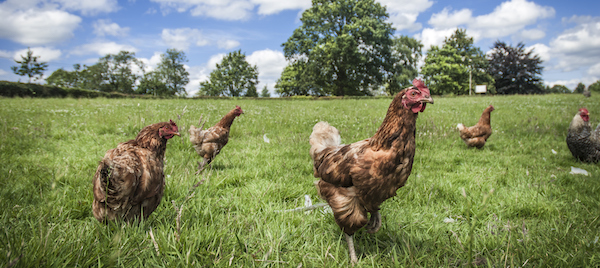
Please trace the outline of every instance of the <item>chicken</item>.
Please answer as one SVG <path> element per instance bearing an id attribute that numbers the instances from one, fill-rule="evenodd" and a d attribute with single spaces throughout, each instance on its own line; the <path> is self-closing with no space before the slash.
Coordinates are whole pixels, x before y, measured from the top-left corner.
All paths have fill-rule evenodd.
<path id="1" fill-rule="evenodd" d="M 600 123 L 593 132 L 589 122 L 589 111 L 585 108 L 581 108 L 575 116 L 569 126 L 566 141 L 568 147 L 574 157 L 579 160 L 584 162 L 595 163 L 600 161 Z"/>
<path id="2" fill-rule="evenodd" d="M 203 170 L 206 165 L 211 163 L 215 156 L 219 154 L 222 148 L 228 143 L 230 128 L 235 118 L 243 114 L 243 112 L 240 106 L 237 106 L 225 115 L 216 125 L 205 130 L 203 130 L 204 124 L 201 117 L 199 124 L 202 125 L 198 128 L 191 125 L 189 130 L 190 136 L 190 141 L 198 154 L 203 158 L 203 162 L 199 162 L 198 173 Z"/>
<path id="3" fill-rule="evenodd" d="M 397 94 L 392 101 L 383 122 L 373 137 L 347 145 L 342 145 L 340 135 L 337 129 L 325 122 L 316 123 L 310 136 L 310 155 L 314 163 L 313 169 L 315 177 L 321 179 L 315 182 L 319 194 L 331 207 L 336 222 L 345 234 L 349 249 L 350 257 L 353 264 L 357 262 L 353 241 L 353 234 L 364 226 L 369 233 L 376 233 L 381 226 L 380 206 L 383 201 L 396 195 L 396 191 L 405 184 L 411 172 L 416 147 L 415 142 L 416 122 L 418 113 L 424 111 L 427 103 L 433 104 L 429 89 L 425 86 L 421 80 L 415 79 L 412 87 L 404 89 Z M 370 212 L 370 220 L 366 219 Z"/>
<path id="4" fill-rule="evenodd" d="M 470 147 L 475 147 L 479 149 L 483 148 L 488 138 L 491 136 L 492 132 L 490 121 L 491 112 L 494 111 L 494 107 L 490 104 L 483 112 L 477 124 L 473 126 L 466 128 L 461 122 L 457 126 L 460 134 L 460 138 Z"/>
<path id="5" fill-rule="evenodd" d="M 120 144 L 115 148 L 108 151 L 100 162 L 93 179 L 93 191 L 94 199 L 92 207 L 94 217 L 101 222 L 111 221 L 119 219 L 129 221 L 141 217 L 146 218 L 156 209 L 160 202 L 163 194 L 165 183 L 163 169 L 167 141 L 175 136 L 179 136 L 178 128 L 174 121 L 153 124 L 145 127 L 140 131 L 135 139 Z"/>

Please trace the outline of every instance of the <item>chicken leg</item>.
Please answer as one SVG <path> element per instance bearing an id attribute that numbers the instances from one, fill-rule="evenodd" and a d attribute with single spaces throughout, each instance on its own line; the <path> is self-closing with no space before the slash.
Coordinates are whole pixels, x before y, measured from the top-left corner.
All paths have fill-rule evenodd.
<path id="1" fill-rule="evenodd" d="M 377 232 L 380 228 L 382 224 L 381 220 L 381 216 L 379 212 L 377 211 L 373 212 L 371 212 L 371 216 L 369 221 L 367 225 L 365 227 L 367 230 L 367 232 L 372 234 Z"/>
<path id="2" fill-rule="evenodd" d="M 208 163 L 207 159 L 204 159 L 204 157 L 202 162 L 199 162 L 198 160 L 198 170 L 195 174 L 197 175 L 202 172 L 202 171 L 206 166 Z"/>
<path id="3" fill-rule="evenodd" d="M 348 244 L 349 252 L 350 257 L 352 266 L 357 263 L 358 260 L 356 255 L 353 240 L 353 236 L 345 233 L 345 237 Z"/>

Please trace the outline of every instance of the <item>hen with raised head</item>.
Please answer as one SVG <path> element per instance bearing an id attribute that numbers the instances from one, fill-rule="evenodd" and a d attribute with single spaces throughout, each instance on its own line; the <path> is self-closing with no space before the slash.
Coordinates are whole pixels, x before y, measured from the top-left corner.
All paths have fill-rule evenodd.
<path id="1" fill-rule="evenodd" d="M 600 161 L 600 123 L 593 132 L 589 120 L 589 111 L 585 108 L 581 108 L 573 118 L 569 126 L 566 141 L 568 147 L 574 157 L 580 161 L 594 163 Z"/>
<path id="2" fill-rule="evenodd" d="M 203 131 L 204 123 L 201 118 L 199 123 L 201 126 L 197 128 L 191 124 L 189 131 L 190 135 L 190 141 L 198 154 L 203 158 L 202 162 L 199 162 L 198 173 L 207 165 L 211 163 L 214 158 L 218 155 L 223 147 L 228 143 L 230 130 L 232 124 L 235 118 L 244 113 L 240 106 L 238 106 L 230 111 L 215 125 Z"/>
<path id="3" fill-rule="evenodd" d="M 107 151 L 99 165 L 93 179 L 93 190 L 94 198 L 92 207 L 94 217 L 100 221 L 110 221 L 121 219 L 128 221 L 141 217 L 146 218 L 158 207 L 162 197 L 165 185 L 163 168 L 167 141 L 175 136 L 179 136 L 178 128 L 174 121 L 153 124 L 145 127 L 140 131 L 135 139 L 120 144 L 115 148 Z"/>
<path id="4" fill-rule="evenodd" d="M 483 112 L 477 124 L 470 127 L 465 127 L 461 122 L 456 126 L 459 131 L 460 137 L 469 147 L 475 147 L 479 149 L 483 148 L 487 140 L 492 134 L 491 121 L 490 123 L 491 112 L 494 111 L 494 107 L 490 104 Z"/>
<path id="5" fill-rule="evenodd" d="M 321 179 L 316 182 L 319 195 L 328 203 L 332 210 L 336 222 L 345 234 L 349 249 L 351 262 L 356 264 L 357 260 L 352 237 L 354 233 L 365 226 L 369 233 L 377 232 L 381 226 L 380 205 L 386 200 L 396 195 L 396 191 L 405 184 L 411 172 L 415 153 L 415 143 L 416 121 L 419 113 L 424 111 L 427 103 L 433 103 L 429 90 L 421 80 L 415 79 L 412 87 L 404 89 L 396 94 L 389 107 L 386 115 L 381 125 L 373 137 L 347 145 L 341 144 L 341 138 L 337 129 L 325 122 L 316 123 L 310 136 L 310 154 L 313 161 L 314 176 Z"/>

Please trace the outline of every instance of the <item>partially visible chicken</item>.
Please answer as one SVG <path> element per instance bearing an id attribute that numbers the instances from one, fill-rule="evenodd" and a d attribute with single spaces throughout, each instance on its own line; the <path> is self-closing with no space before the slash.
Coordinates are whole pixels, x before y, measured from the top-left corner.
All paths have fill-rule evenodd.
<path id="1" fill-rule="evenodd" d="M 203 158 L 203 162 L 199 162 L 198 173 L 207 165 L 211 163 L 215 156 L 219 154 L 221 150 L 228 142 L 230 128 L 235 118 L 243 114 L 243 112 L 240 106 L 237 106 L 225 115 L 216 125 L 203 131 L 204 123 L 201 118 L 199 123 L 201 126 L 197 128 L 191 124 L 189 131 L 190 135 L 190 141 L 198 154 Z"/>
<path id="2" fill-rule="evenodd" d="M 174 121 L 153 124 L 145 127 L 140 131 L 135 139 L 120 144 L 115 148 L 108 151 L 100 162 L 93 179 L 93 189 L 94 199 L 92 208 L 94 217 L 98 220 L 103 222 L 121 219 L 128 221 L 141 217 L 146 218 L 156 209 L 160 202 L 163 194 L 165 183 L 163 169 L 167 141 L 175 136 L 179 136 L 178 128 Z"/>
<path id="3" fill-rule="evenodd" d="M 593 132 L 589 120 L 589 111 L 585 108 L 581 108 L 575 116 L 569 126 L 566 141 L 569 149 L 574 157 L 580 161 L 594 163 L 600 161 L 600 123 Z"/>
<path id="4" fill-rule="evenodd" d="M 373 137 L 347 145 L 341 144 L 341 138 L 337 129 L 325 122 L 316 123 L 310 136 L 310 155 L 314 162 L 314 176 L 321 179 L 316 182 L 318 193 L 331 207 L 336 222 L 345 234 L 352 264 L 357 262 L 352 236 L 357 231 L 366 226 L 368 233 L 376 233 L 381 226 L 380 205 L 386 200 L 396 195 L 396 191 L 405 184 L 411 172 L 415 153 L 415 143 L 416 121 L 419 113 L 424 111 L 427 103 L 433 103 L 429 90 L 421 80 L 415 79 L 412 87 L 404 89 L 397 94 L 392 101 L 381 125 Z"/>
<path id="5" fill-rule="evenodd" d="M 460 138 L 470 147 L 475 147 L 479 149 L 483 148 L 488 138 L 491 136 L 492 132 L 490 121 L 491 112 L 494 111 L 494 107 L 490 104 L 483 112 L 477 124 L 473 126 L 466 128 L 461 122 L 457 126 L 460 134 Z"/>

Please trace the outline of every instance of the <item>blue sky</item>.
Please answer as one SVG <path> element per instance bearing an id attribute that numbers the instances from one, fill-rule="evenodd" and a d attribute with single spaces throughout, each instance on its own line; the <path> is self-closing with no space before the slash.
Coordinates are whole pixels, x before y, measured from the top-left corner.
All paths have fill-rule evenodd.
<path id="1" fill-rule="evenodd" d="M 104 55 L 126 50 L 135 52 L 137 58 L 145 62 L 149 71 L 155 68 L 162 53 L 169 48 L 176 48 L 184 51 L 188 59 L 186 66 L 190 75 L 190 83 L 185 87 L 191 96 L 198 90 L 199 82 L 205 80 L 226 53 L 240 49 L 245 53 L 249 62 L 259 68 L 259 91 L 266 85 L 273 93 L 273 87 L 287 63 L 281 46 L 300 24 L 299 18 L 304 10 L 310 7 L 311 1 L 253 0 L 130 0 L 126 1 L 106 0 L 5 0 L 0 3 L 0 80 L 17 81 L 25 79 L 12 73 L 11 68 L 29 46 L 49 66 L 46 77 L 59 67 L 70 71 L 75 63 L 91 65 Z M 397 35 L 407 35 L 420 40 L 427 50 L 431 45 L 438 45 L 458 27 L 466 29 L 468 35 L 475 38 L 475 45 L 488 53 L 494 41 L 499 40 L 512 45 L 522 42 L 544 59 L 543 80 L 549 85 L 562 84 L 572 89 L 580 82 L 588 85 L 600 79 L 600 1 L 542 1 L 520 0 L 499 1 L 485 0 L 445 1 L 422 0 L 376 0 L 386 6 Z"/>

